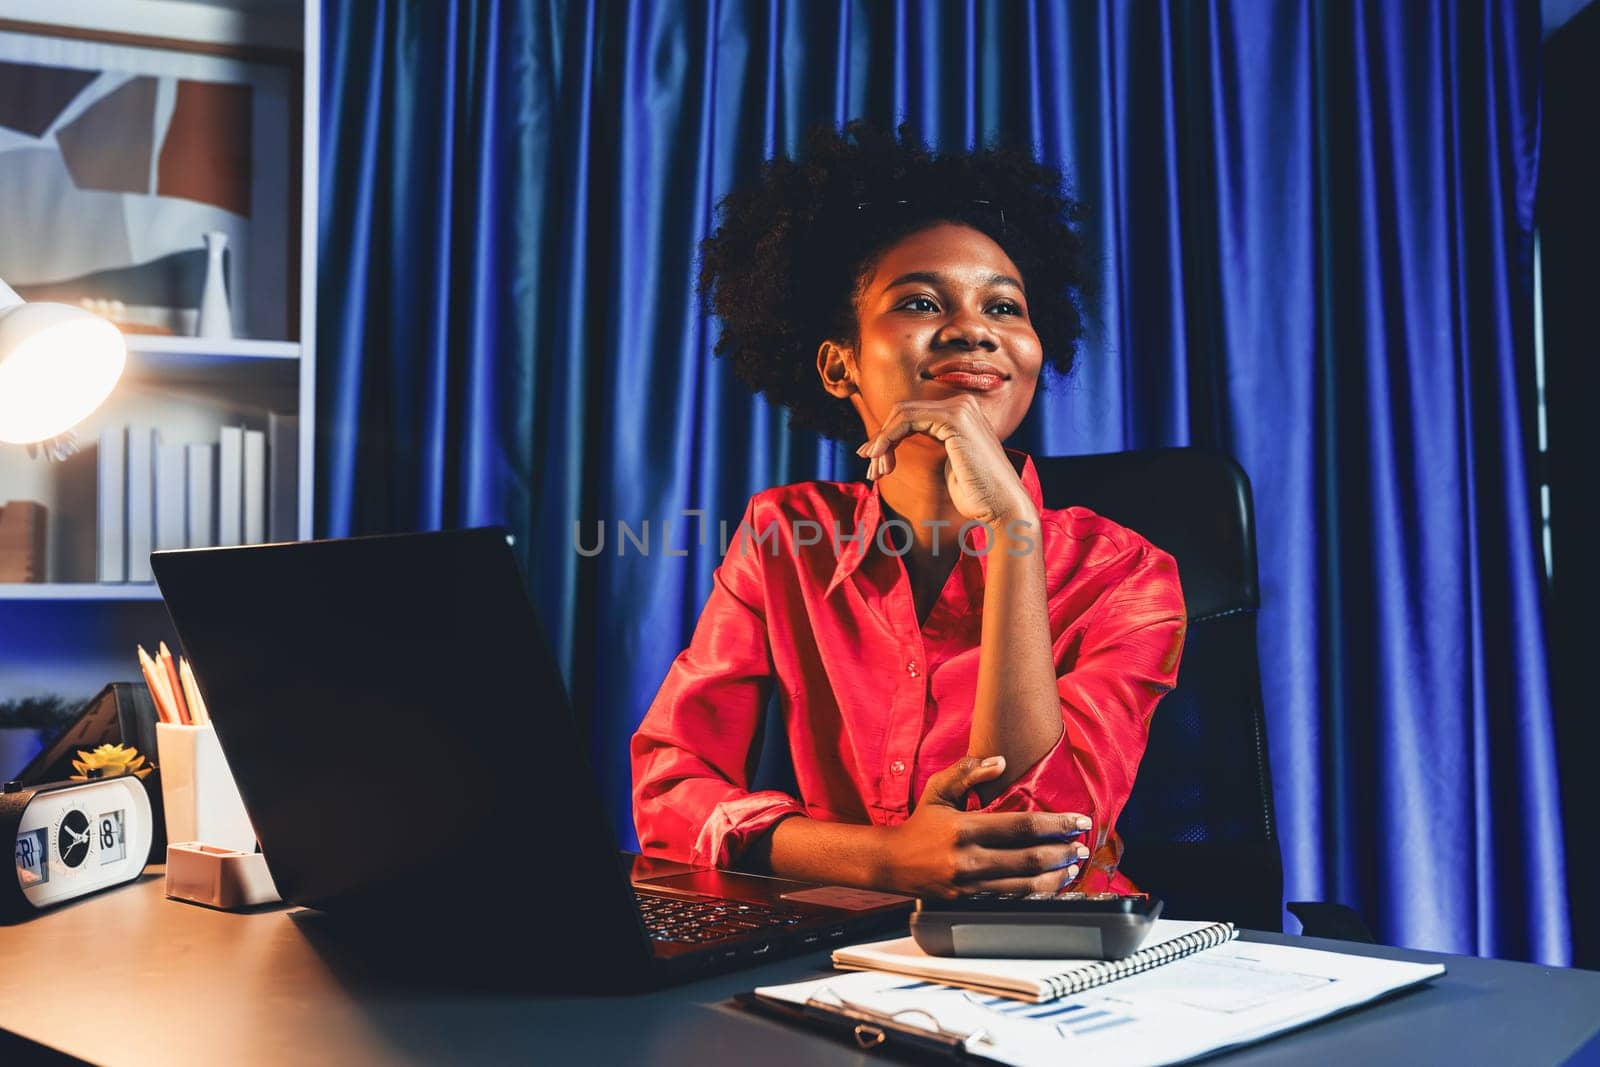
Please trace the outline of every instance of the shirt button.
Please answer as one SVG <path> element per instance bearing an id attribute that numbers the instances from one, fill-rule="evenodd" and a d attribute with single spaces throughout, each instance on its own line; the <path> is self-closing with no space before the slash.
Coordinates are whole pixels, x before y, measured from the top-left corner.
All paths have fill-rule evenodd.
<path id="1" fill-rule="evenodd" d="M 904 761 L 899 759 L 894 759 L 890 765 L 890 769 L 894 775 L 901 775 L 905 773 L 906 765 Z"/>
<path id="2" fill-rule="evenodd" d="M 919 677 L 920 673 L 920 669 L 917 661 L 913 659 L 907 662 L 906 669 L 909 676 L 913 678 Z"/>

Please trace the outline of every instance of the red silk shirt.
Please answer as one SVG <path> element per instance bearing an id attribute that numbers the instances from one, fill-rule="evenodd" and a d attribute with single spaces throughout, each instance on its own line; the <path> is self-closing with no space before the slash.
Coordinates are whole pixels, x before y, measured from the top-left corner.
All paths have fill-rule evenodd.
<path id="1" fill-rule="evenodd" d="M 895 552 L 905 537 L 891 520 L 880 537 L 881 494 L 874 483 L 812 481 L 772 488 L 753 496 L 721 562 L 688 648 L 677 657 L 631 742 L 635 824 L 643 853 L 705 865 L 730 867 L 746 844 L 789 814 L 858 824 L 895 825 L 907 819 L 931 775 L 966 756 L 979 666 L 987 530 L 976 525 L 925 622 L 919 625 L 908 573 Z M 1174 560 L 1138 535 L 1083 508 L 1045 509 L 1032 459 L 1007 449 L 1041 518 L 1048 609 L 1064 731 L 1056 745 L 986 806 L 969 796 L 969 811 L 1079 811 L 1110 830 L 1130 795 L 1156 702 L 1174 686 L 1187 618 Z M 769 693 L 777 687 L 799 795 L 750 789 Z M 1103 865 L 1119 844 L 1113 835 L 1099 852 L 1081 888 L 1130 891 L 1126 878 L 1107 879 Z M 955 529 L 944 528 L 939 541 L 945 551 L 958 551 Z"/>

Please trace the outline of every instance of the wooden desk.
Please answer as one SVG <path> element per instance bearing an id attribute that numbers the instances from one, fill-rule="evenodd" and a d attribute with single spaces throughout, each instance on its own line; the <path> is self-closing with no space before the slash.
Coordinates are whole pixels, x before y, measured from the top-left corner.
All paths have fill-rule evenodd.
<path id="1" fill-rule="evenodd" d="M 77 902 L 0 932 L 0 1030 L 94 1063 L 167 1065 L 524 1063 L 653 1064 L 761 1063 L 762 1067 L 823 1063 L 882 1063 L 832 1040 L 742 1012 L 726 1002 L 732 994 L 763 984 L 798 980 L 826 969 L 822 953 L 641 996 L 585 996 L 462 990 L 441 974 L 432 982 L 397 977 L 331 946 L 297 908 L 232 914 L 165 899 L 159 866 L 138 883 Z M 1564 1062 L 1586 1043 L 1600 1056 L 1600 973 L 1256 934 L 1255 940 L 1298 943 L 1392 958 L 1444 961 L 1449 972 L 1428 986 L 1226 1057 L 1230 1063 L 1496 1063 L 1522 1065 Z M 0 1063 L 25 1063 L 26 1043 L 0 1035 Z"/>

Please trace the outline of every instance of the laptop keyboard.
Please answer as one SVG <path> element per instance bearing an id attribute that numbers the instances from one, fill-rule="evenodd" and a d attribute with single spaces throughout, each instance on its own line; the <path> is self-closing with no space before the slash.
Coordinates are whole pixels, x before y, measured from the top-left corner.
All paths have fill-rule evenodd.
<path id="1" fill-rule="evenodd" d="M 706 944 L 763 930 L 785 930 L 800 923 L 804 916 L 797 911 L 738 901 L 709 899 L 686 899 L 636 892 L 635 897 L 648 934 L 652 941 L 695 944 Z"/>

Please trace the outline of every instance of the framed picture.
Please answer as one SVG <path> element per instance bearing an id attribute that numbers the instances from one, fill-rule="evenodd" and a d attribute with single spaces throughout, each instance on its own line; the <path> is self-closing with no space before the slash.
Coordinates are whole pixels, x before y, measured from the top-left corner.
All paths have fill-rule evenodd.
<path id="1" fill-rule="evenodd" d="M 205 234 L 223 233 L 225 273 L 235 337 L 292 339 L 291 257 L 297 254 L 297 71 L 288 65 L 49 32 L 0 30 L 0 275 L 26 299 L 75 303 L 90 301 L 129 332 L 193 334 L 208 265 Z"/>

